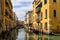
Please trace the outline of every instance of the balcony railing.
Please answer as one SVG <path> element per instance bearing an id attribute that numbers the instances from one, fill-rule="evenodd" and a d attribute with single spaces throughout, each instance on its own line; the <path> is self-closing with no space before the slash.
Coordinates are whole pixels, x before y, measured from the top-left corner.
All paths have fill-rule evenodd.
<path id="1" fill-rule="evenodd" d="M 40 12 L 42 5 L 42 1 L 36 8 L 36 13 Z"/>
<path id="2" fill-rule="evenodd" d="M 40 17 L 37 17 L 36 20 L 37 23 L 39 23 L 41 19 Z"/>
<path id="3" fill-rule="evenodd" d="M 35 3 L 37 4 L 42 0 L 39 0 Z"/>
<path id="4" fill-rule="evenodd" d="M 40 12 L 40 7 L 37 7 L 36 9 L 36 13 Z"/>
<path id="5" fill-rule="evenodd" d="M 32 20 L 31 21 L 30 19 L 29 24 L 32 24 Z"/>
<path id="6" fill-rule="evenodd" d="M 7 0 L 6 3 L 6 7 L 8 7 L 11 11 L 12 8 L 12 4 L 10 0 Z"/>

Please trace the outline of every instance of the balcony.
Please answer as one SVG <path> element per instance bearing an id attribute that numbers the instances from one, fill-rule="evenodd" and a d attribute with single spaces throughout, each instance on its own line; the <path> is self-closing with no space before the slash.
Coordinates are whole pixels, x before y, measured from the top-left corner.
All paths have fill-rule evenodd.
<path id="1" fill-rule="evenodd" d="M 2 20 L 0 20 L 0 27 L 2 27 Z"/>
<path id="2" fill-rule="evenodd" d="M 13 11 L 12 10 L 6 1 L 6 9 L 9 15 L 10 13 L 11 17 L 13 15 Z"/>
<path id="3" fill-rule="evenodd" d="M 11 1 L 7 0 L 6 0 L 5 5 L 6 3 L 6 8 L 7 6 L 9 10 L 10 9 L 11 11 L 12 7 L 13 9 Z"/>
<path id="4" fill-rule="evenodd" d="M 36 13 L 40 12 L 40 7 L 37 7 L 36 9 Z"/>
<path id="5" fill-rule="evenodd" d="M 29 25 L 32 25 L 32 20 L 29 20 Z"/>
<path id="6" fill-rule="evenodd" d="M 38 0 L 37 2 L 36 0 L 36 4 L 40 3 L 41 1 L 42 0 Z"/>
<path id="7" fill-rule="evenodd" d="M 5 12 L 5 16 L 8 17 L 9 17 L 9 14 L 7 10 Z"/>
<path id="8" fill-rule="evenodd" d="M 7 0 L 7 1 L 11 8 L 13 8 L 11 1 L 12 0 Z"/>
<path id="9" fill-rule="evenodd" d="M 36 20 L 37 23 L 40 23 L 41 18 L 39 17 L 37 17 Z"/>
<path id="10" fill-rule="evenodd" d="M 35 0 L 36 5 L 42 0 Z"/>
<path id="11" fill-rule="evenodd" d="M 12 21 L 13 20 L 13 16 L 9 15 L 9 17 Z"/>
<path id="12" fill-rule="evenodd" d="M 42 3 L 42 1 L 36 8 L 36 13 L 39 13 L 41 11 Z"/>

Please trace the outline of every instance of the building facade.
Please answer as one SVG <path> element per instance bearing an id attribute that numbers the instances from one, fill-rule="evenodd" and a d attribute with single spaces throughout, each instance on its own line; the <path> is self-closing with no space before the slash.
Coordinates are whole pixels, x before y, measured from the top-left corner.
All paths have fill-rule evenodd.
<path id="1" fill-rule="evenodd" d="M 18 18 L 15 13 L 16 12 L 13 12 L 14 22 L 14 27 L 18 26 L 17 25 Z"/>
<path id="2" fill-rule="evenodd" d="M 1 7 L 1 11 L 2 17 L 1 16 L 2 20 L 2 31 L 5 31 L 3 32 L 11 30 L 11 28 L 15 27 L 13 26 L 14 22 L 13 18 L 14 20 L 13 15 L 13 10 L 12 12 L 13 7 L 11 1 L 12 0 L 1 0 L 1 5 L 0 3 Z"/>
<path id="3" fill-rule="evenodd" d="M 30 31 L 31 28 L 32 30 L 33 22 L 33 16 L 32 18 L 33 14 L 32 16 L 33 12 L 34 11 L 28 11 L 25 16 L 25 22 L 24 23 L 26 28 Z"/>
<path id="4" fill-rule="evenodd" d="M 0 34 L 2 31 L 2 6 L 1 3 L 2 5 L 1 0 L 0 1 Z"/>
<path id="5" fill-rule="evenodd" d="M 25 24 L 31 24 L 32 22 L 32 11 L 28 11 L 25 16 Z"/>
<path id="6" fill-rule="evenodd" d="M 59 15 L 60 11 L 59 13 L 60 8 L 60 4 L 59 6 L 60 2 L 59 2 L 60 0 L 38 0 L 34 0 L 33 4 L 34 6 L 34 13 L 36 13 L 38 18 L 37 23 L 39 23 L 40 27 L 39 25 L 41 31 L 47 33 L 53 33 L 51 32 L 56 33 L 60 33 L 59 29 L 60 31 L 60 16 Z M 40 21 L 39 22 L 39 20 L 40 20 Z"/>
<path id="7" fill-rule="evenodd" d="M 39 13 L 37 11 L 40 10 L 38 7 L 36 11 L 36 5 L 37 7 L 36 1 L 34 0 L 33 4 L 32 2 L 33 8 L 33 24 L 34 30 L 32 31 L 39 32 L 40 30 L 40 20 L 39 19 L 41 18 L 38 17 Z"/>

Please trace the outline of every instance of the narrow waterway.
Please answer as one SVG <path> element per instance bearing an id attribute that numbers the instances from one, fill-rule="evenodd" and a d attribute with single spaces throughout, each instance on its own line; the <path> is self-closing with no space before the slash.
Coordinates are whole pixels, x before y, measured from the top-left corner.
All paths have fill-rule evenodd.
<path id="1" fill-rule="evenodd" d="M 60 36 L 56 36 L 52 35 L 51 36 L 47 35 L 41 35 L 40 33 L 40 35 L 33 33 L 28 33 L 24 31 L 24 28 L 17 30 L 16 29 L 10 32 L 8 35 L 6 33 L 5 35 L 0 37 L 0 40 L 60 40 Z"/>
<path id="2" fill-rule="evenodd" d="M 25 33 L 24 29 L 19 29 L 18 31 L 18 35 L 16 40 L 24 40 L 25 38 Z"/>

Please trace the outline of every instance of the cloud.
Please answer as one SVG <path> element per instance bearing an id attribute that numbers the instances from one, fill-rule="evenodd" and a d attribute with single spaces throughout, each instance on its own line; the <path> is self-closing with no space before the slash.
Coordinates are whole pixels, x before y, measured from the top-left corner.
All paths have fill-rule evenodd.
<path id="1" fill-rule="evenodd" d="M 13 5 L 13 10 L 16 14 L 18 18 L 18 19 L 23 20 L 24 20 L 24 15 L 25 17 L 26 12 L 32 10 L 32 4 L 33 0 L 11 0 Z"/>

